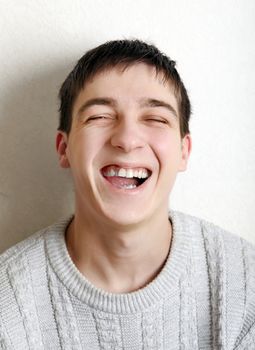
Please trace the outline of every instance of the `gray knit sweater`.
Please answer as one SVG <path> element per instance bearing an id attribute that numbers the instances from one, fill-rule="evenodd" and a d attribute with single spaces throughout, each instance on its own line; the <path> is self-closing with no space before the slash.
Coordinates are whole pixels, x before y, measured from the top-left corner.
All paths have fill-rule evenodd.
<path id="1" fill-rule="evenodd" d="M 202 349 L 255 349 L 255 248 L 240 238 L 236 237 L 209 223 L 181 213 L 171 211 L 170 216 L 173 226 L 173 238 L 171 250 L 165 265 L 157 277 L 145 287 L 135 292 L 124 294 L 111 294 L 96 288 L 78 271 L 68 255 L 64 238 L 65 229 L 70 219 L 62 221 L 37 233 L 24 241 L 6 251 L 0 258 L 0 349 L 31 349 L 35 350 L 46 349 L 80 350 L 111 349 L 156 350 L 185 349 L 189 350 Z"/>

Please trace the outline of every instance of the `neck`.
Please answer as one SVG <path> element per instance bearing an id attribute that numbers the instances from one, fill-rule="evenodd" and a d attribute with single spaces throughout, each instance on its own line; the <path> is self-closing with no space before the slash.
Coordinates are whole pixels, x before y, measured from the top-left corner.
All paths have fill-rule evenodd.
<path id="1" fill-rule="evenodd" d="M 167 213 L 151 220 L 145 224 L 138 225 L 129 230 L 112 225 L 108 226 L 104 223 L 103 225 L 90 220 L 83 215 L 76 213 L 74 218 L 67 230 L 66 238 L 67 248 L 74 263 L 80 272 L 92 283 L 97 287 L 109 292 L 118 293 L 124 293 L 131 292 L 143 287 L 153 280 L 160 271 L 164 264 L 169 252 L 172 234 L 172 230 Z"/>

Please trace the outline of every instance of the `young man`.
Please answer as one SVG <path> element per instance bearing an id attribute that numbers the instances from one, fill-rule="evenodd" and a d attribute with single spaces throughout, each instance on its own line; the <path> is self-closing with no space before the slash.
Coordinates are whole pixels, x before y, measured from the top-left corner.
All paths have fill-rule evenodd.
<path id="1" fill-rule="evenodd" d="M 41 231 L 4 253 L 0 259 L 0 349 L 7 349 L 166 349 L 255 349 L 255 249 L 241 238 L 235 237 L 210 223 L 178 212 L 168 211 L 168 201 L 177 173 L 186 169 L 191 147 L 191 139 L 189 131 L 190 105 L 187 93 L 173 62 L 155 47 L 139 41 L 124 40 L 108 42 L 86 53 L 79 61 L 60 89 L 60 124 L 56 142 L 60 166 L 71 169 L 75 191 L 75 212 L 73 216 Z"/>

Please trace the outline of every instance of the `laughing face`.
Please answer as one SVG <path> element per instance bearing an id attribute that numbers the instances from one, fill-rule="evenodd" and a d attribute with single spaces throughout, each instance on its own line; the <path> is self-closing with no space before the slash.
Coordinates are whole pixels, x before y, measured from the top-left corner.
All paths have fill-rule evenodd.
<path id="1" fill-rule="evenodd" d="M 160 74 L 156 75 L 155 69 L 140 62 L 125 69 L 119 67 L 103 71 L 88 82 L 78 96 L 74 104 L 71 130 L 68 136 L 60 131 L 57 136 L 57 147 L 60 157 L 60 163 L 62 167 L 70 167 L 74 181 L 76 201 L 76 210 L 91 220 L 120 225 L 128 225 L 149 222 L 152 218 L 167 215 L 169 195 L 173 186 L 177 173 L 186 169 L 187 162 L 190 151 L 190 136 L 186 135 L 182 140 L 180 133 L 178 105 L 172 86 L 169 82 L 164 82 Z"/>

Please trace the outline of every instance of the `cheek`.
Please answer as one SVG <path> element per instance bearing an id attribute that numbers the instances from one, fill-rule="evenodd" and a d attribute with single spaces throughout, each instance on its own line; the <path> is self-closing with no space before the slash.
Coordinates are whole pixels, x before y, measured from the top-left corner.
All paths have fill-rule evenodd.
<path id="1" fill-rule="evenodd" d="M 178 161 L 180 155 L 181 149 L 181 144 L 179 139 L 176 135 L 172 135 L 171 133 L 162 133 L 153 138 L 153 147 L 154 151 L 162 166 L 166 163 L 167 163 L 171 162 L 172 164 Z"/>
<path id="2" fill-rule="evenodd" d="M 104 146 L 104 142 L 103 138 L 98 136 L 93 133 L 85 133 L 85 132 L 81 135 L 77 135 L 74 140 L 71 146 L 70 151 L 72 162 L 72 166 L 79 172 L 90 172 L 94 163 L 96 160 L 98 155 Z"/>

